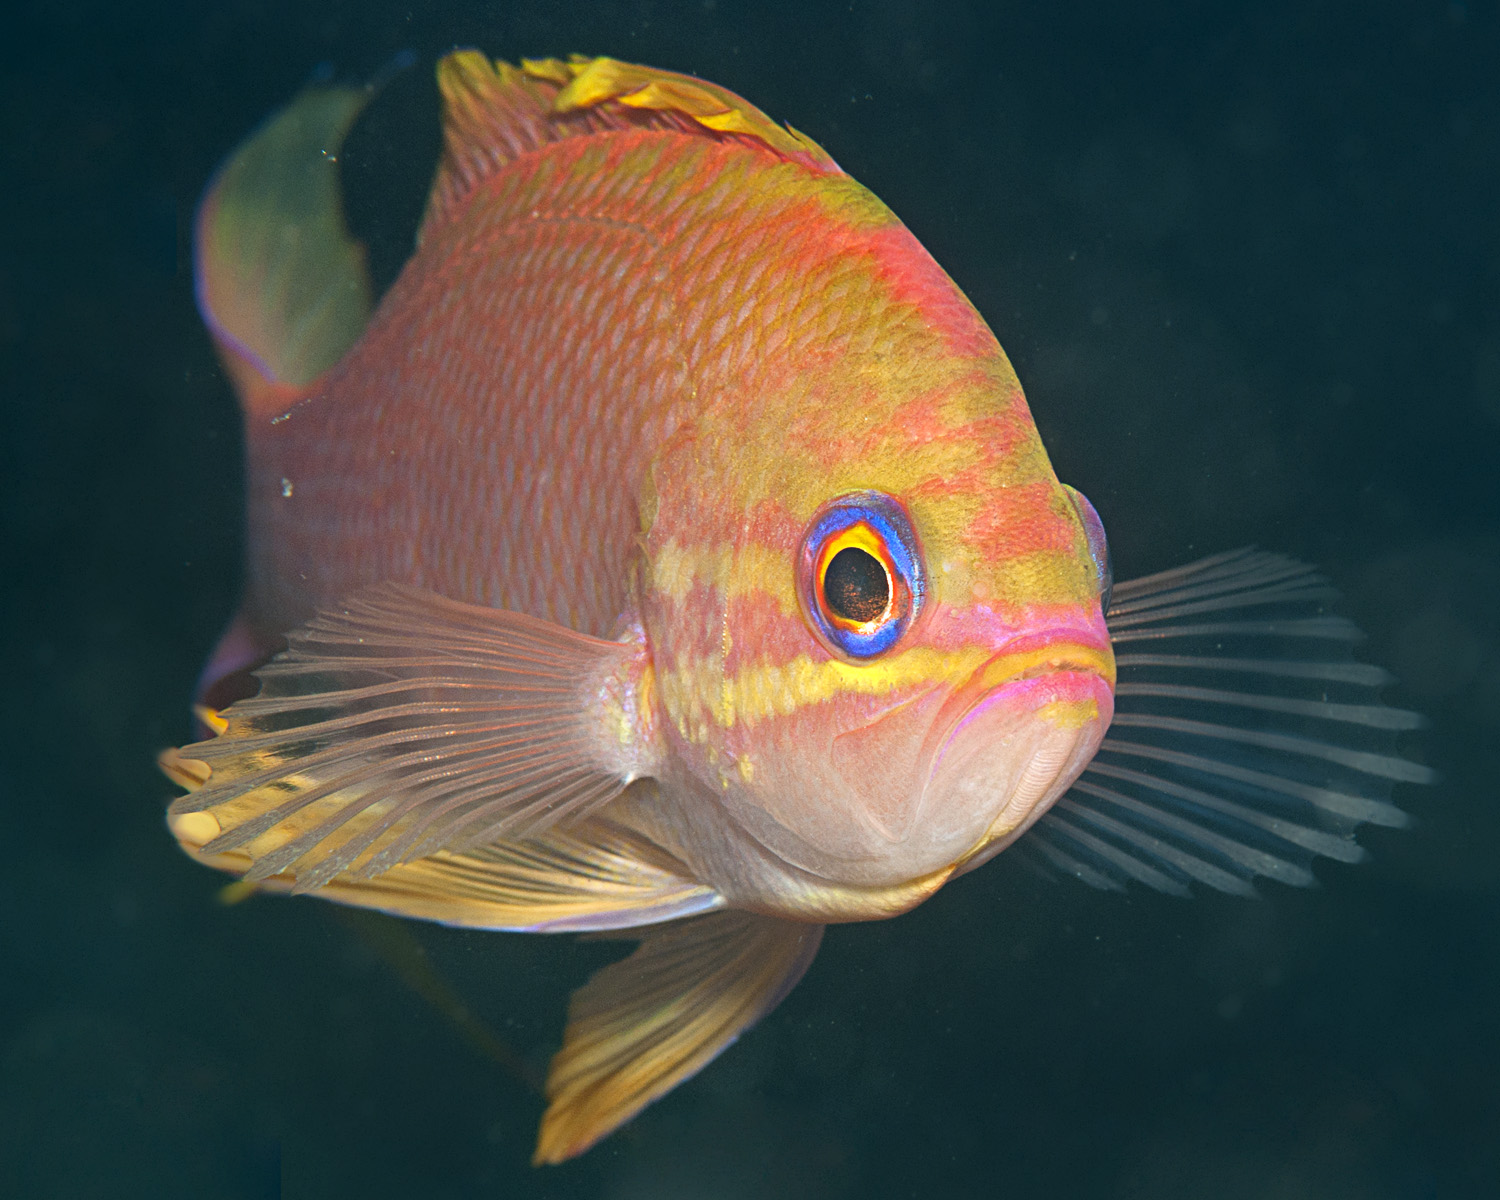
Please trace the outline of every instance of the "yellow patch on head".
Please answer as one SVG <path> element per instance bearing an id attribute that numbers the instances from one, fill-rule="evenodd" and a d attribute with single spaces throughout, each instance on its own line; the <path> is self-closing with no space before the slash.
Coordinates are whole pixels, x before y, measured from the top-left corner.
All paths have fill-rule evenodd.
<path id="1" fill-rule="evenodd" d="M 1091 562 L 1077 554 L 1062 550 L 1042 550 L 998 556 L 984 563 L 991 601 L 1006 604 L 1062 604 L 1086 602 L 1096 593 L 1096 585 Z"/>
<path id="2" fill-rule="evenodd" d="M 729 600 L 755 593 L 761 593 L 773 599 L 784 614 L 796 614 L 798 606 L 791 566 L 783 552 L 753 542 L 738 547 L 685 545 L 674 539 L 663 545 L 652 557 L 651 576 L 654 590 L 680 604 L 696 585 L 711 587 Z"/>
<path id="3" fill-rule="evenodd" d="M 1039 719 L 1062 728 L 1077 729 L 1099 720 L 1100 716 L 1097 700 L 1059 700 L 1046 704 L 1037 710 L 1036 715 Z"/>

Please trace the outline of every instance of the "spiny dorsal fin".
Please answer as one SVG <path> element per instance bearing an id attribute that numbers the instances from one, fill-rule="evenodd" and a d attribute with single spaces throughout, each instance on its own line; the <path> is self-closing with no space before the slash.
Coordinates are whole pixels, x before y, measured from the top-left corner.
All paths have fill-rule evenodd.
<path id="1" fill-rule="evenodd" d="M 372 304 L 363 246 L 350 235 L 341 209 L 337 154 L 352 124 L 373 93 L 367 88 L 318 87 L 309 89 L 264 124 L 223 165 L 204 198 L 197 217 L 195 267 L 198 303 L 249 417 L 268 416 L 283 408 L 307 385 L 334 364 L 363 332 Z"/>
<path id="2" fill-rule="evenodd" d="M 831 157 L 811 139 L 775 121 L 730 91 L 689 76 L 605 58 L 575 55 L 568 59 L 523 59 L 520 67 L 492 60 L 477 50 L 461 50 L 447 55 L 437 66 L 437 81 L 444 100 L 445 151 L 422 230 L 424 235 L 447 219 L 457 203 L 482 180 L 524 154 L 563 139 L 616 129 L 659 128 L 710 136 L 747 138 L 818 172 L 841 173 Z"/>

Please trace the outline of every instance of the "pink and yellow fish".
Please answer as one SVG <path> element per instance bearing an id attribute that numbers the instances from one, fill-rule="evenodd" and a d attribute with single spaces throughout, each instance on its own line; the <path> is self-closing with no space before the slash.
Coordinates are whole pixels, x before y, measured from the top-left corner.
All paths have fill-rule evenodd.
<path id="1" fill-rule="evenodd" d="M 542 932 L 632 929 L 641 945 L 579 990 L 549 1075 L 536 1161 L 574 1156 L 707 1063 L 784 996 L 811 963 L 826 924 L 895 917 L 1021 838 L 1040 861 L 1101 886 L 1246 888 L 1256 874 L 1305 883 L 1314 854 L 1355 859 L 1358 822 L 1400 823 L 1388 785 L 1424 772 L 1363 741 L 1413 723 L 1373 700 L 1380 672 L 1347 660 L 1348 626 L 1322 612 L 1323 582 L 1287 560 L 1243 551 L 1115 589 L 1102 527 L 1087 499 L 1056 479 L 1011 365 L 983 319 L 895 216 L 816 145 L 718 86 L 605 58 L 500 63 L 466 50 L 441 61 L 445 149 L 414 255 L 374 312 L 362 254 L 341 219 L 335 158 L 368 93 L 316 88 L 274 118 L 224 166 L 203 203 L 196 237 L 199 302 L 245 410 L 250 557 L 245 605 L 205 671 L 200 716 L 213 736 L 162 758 L 187 793 L 170 807 L 170 828 L 190 855 L 261 884 L 464 927 Z"/>

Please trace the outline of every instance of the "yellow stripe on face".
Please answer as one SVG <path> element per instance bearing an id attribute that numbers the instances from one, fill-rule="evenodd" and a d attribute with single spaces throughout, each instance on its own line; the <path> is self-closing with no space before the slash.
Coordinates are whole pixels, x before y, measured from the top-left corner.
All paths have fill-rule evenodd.
<path id="1" fill-rule="evenodd" d="M 1111 653 L 1075 643 L 1055 643 L 1036 649 L 998 656 L 986 665 L 980 681 L 982 687 L 987 690 L 1030 674 L 1040 674 L 1047 670 L 1082 668 L 1096 673 L 1107 680 L 1113 688 L 1115 681 L 1115 663 Z"/>
<path id="2" fill-rule="evenodd" d="M 710 724 L 726 729 L 737 724 L 752 725 L 765 719 L 789 715 L 801 707 L 823 703 L 841 695 L 883 696 L 925 685 L 968 678 L 988 657 L 983 648 L 947 652 L 920 645 L 869 664 L 849 664 L 836 659 L 816 660 L 804 653 L 784 664 L 763 664 L 747 668 L 731 678 L 723 678 L 719 658 L 693 658 L 658 677 L 662 698 L 679 731 L 694 742 L 706 739 Z"/>
<path id="3" fill-rule="evenodd" d="M 987 691 L 1014 679 L 1055 669 L 1084 669 L 1097 673 L 1113 687 L 1116 672 L 1111 654 L 1068 642 L 991 659 L 989 649 L 979 646 L 947 651 L 920 645 L 871 663 L 853 664 L 834 659 L 817 660 L 803 653 L 785 664 L 757 664 L 726 678 L 722 673 L 722 658 L 694 657 L 658 678 L 664 704 L 680 732 L 691 741 L 704 741 L 711 727 L 751 726 L 766 719 L 788 716 L 804 706 L 819 705 L 842 695 L 886 696 L 936 684 L 965 682 L 983 667 L 980 686 Z M 1047 718 L 1064 722 L 1097 718 L 1097 707 L 1089 717 L 1061 709 Z"/>

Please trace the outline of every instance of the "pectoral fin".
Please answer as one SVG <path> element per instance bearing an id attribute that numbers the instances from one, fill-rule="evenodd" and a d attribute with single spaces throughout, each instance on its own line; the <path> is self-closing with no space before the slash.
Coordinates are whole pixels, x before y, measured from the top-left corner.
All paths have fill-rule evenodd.
<path id="1" fill-rule="evenodd" d="M 1257 875 L 1299 886 L 1315 882 L 1310 866 L 1317 855 L 1352 862 L 1364 857 L 1352 834 L 1361 823 L 1400 827 L 1407 819 L 1389 800 L 1394 784 L 1430 782 L 1431 770 L 1396 754 L 1398 735 L 1421 726 L 1420 716 L 1379 703 L 1385 672 L 1353 660 L 1350 648 L 1362 636 L 1352 624 L 1328 611 L 1337 594 L 1313 568 L 1276 555 L 1242 550 L 1118 586 L 1107 617 L 1119 670 L 1115 718 L 1099 752 L 1071 789 L 1016 846 L 1095 886 L 1118 889 L 1132 880 L 1162 891 L 1186 893 L 1191 881 L 1229 892 L 1249 893 Z"/>
<path id="2" fill-rule="evenodd" d="M 551 1064 L 546 1089 L 549 1105 L 543 1118 L 533 1162 L 557 1163 L 577 1155 L 708 1064 L 743 1031 L 778 1004 L 805 972 L 819 946 L 823 927 L 730 910 L 651 930 L 631 956 L 602 970 L 573 995 L 563 1045 Z"/>
<path id="3" fill-rule="evenodd" d="M 217 715 L 226 723 L 221 735 L 163 756 L 169 775 L 192 790 L 169 808 L 172 828 L 199 856 L 243 855 L 245 878 L 295 877 L 295 891 L 322 887 L 337 878 L 365 880 L 442 850 L 461 851 L 499 840 L 532 838 L 561 823 L 580 820 L 612 799 L 632 780 L 652 772 L 652 750 L 634 715 L 635 686 L 646 665 L 642 645 L 599 640 L 529 616 L 457 603 L 404 586 L 385 585 L 360 595 L 290 635 L 288 649 L 258 671 L 262 695 L 232 704 Z"/>

